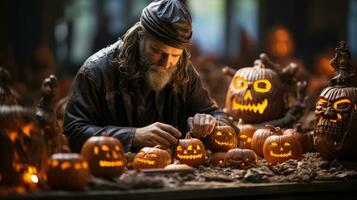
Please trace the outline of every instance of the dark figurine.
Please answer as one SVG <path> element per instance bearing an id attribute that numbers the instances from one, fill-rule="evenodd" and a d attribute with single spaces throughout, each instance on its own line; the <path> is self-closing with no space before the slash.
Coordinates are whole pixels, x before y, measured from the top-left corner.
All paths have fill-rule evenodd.
<path id="1" fill-rule="evenodd" d="M 297 82 L 294 78 L 294 74 L 297 72 L 298 68 L 297 64 L 292 63 L 281 69 L 281 67 L 270 60 L 266 54 L 261 54 L 259 59 L 254 62 L 254 66 L 242 68 L 235 72 L 233 69 L 225 68 L 223 72 L 229 75 L 234 75 L 226 97 L 226 112 L 231 115 L 236 122 L 241 118 L 247 123 L 252 124 L 257 127 L 263 127 L 267 124 L 282 127 L 286 127 L 290 126 L 300 118 L 303 113 L 304 108 L 306 107 L 305 102 L 307 97 L 305 96 L 306 82 Z M 295 101 L 291 102 L 291 96 L 291 91 L 296 91 Z M 293 86 L 296 83 L 296 87 L 288 87 Z"/>
<path id="2" fill-rule="evenodd" d="M 350 63 L 351 54 L 346 44 L 346 42 L 342 41 L 339 47 L 335 49 L 335 56 L 331 61 L 331 65 L 335 68 L 336 72 L 335 76 L 330 81 L 328 86 L 321 93 L 316 103 L 314 135 L 314 146 L 321 155 L 328 158 L 357 159 L 357 88 L 351 84 L 351 80 L 356 74 L 356 70 Z"/>
<path id="3" fill-rule="evenodd" d="M 13 90 L 9 87 L 10 74 L 9 74 L 8 70 L 4 69 L 5 68 L 0 67 L 0 105 L 16 105 L 18 104 L 18 100 L 17 96 Z"/>

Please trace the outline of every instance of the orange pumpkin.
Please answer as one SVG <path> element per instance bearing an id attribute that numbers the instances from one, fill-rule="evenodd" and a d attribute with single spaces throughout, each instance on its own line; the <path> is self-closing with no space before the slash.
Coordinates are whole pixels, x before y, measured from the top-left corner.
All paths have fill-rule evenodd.
<path id="1" fill-rule="evenodd" d="M 215 152 L 217 153 L 213 153 L 210 157 L 210 162 L 209 160 L 210 165 L 218 167 L 224 167 L 226 164 L 227 157 L 227 153 L 225 152 Z"/>
<path id="2" fill-rule="evenodd" d="M 165 150 L 160 149 L 161 147 L 162 146 L 158 145 L 154 147 L 145 147 L 140 150 L 136 155 L 133 162 L 133 168 L 136 170 L 144 169 L 157 168 L 163 168 L 169 164 L 171 163 L 171 157 L 169 153 Z"/>
<path id="3" fill-rule="evenodd" d="M 72 153 L 54 153 L 48 161 L 47 180 L 51 188 L 55 189 L 78 190 L 84 189 L 88 183 L 90 174 L 87 162 L 84 159 L 80 154 Z"/>
<path id="4" fill-rule="evenodd" d="M 96 136 L 92 137 L 85 142 L 81 151 L 82 155 L 89 164 L 90 171 L 94 176 L 103 177 L 116 177 L 122 174 L 124 170 L 126 163 L 126 159 L 123 150 L 122 145 L 118 139 L 105 135 L 100 136 Z"/>
<path id="5" fill-rule="evenodd" d="M 272 164 L 274 164 L 281 163 L 290 159 L 301 159 L 302 151 L 301 147 L 299 143 L 295 138 L 293 135 L 272 135 L 274 136 L 270 136 L 265 140 L 263 148 L 264 157 L 266 161 Z"/>
<path id="6" fill-rule="evenodd" d="M 293 135 L 295 138 L 300 144 L 300 145 L 302 148 L 303 153 L 307 152 L 311 149 L 313 148 L 312 139 L 313 141 L 312 135 L 306 132 L 304 133 L 302 130 L 301 124 L 299 122 L 295 127 L 294 129 L 288 129 L 284 131 L 284 135 Z"/>
<path id="7" fill-rule="evenodd" d="M 192 138 L 190 132 L 188 132 L 185 138 L 179 140 L 178 144 L 175 149 L 174 154 L 174 158 L 180 161 L 180 163 L 185 164 L 192 166 L 196 166 L 200 165 L 204 163 L 206 159 L 206 151 L 202 141 L 196 138 Z"/>
<path id="8" fill-rule="evenodd" d="M 240 129 L 240 133 L 238 135 L 238 147 L 240 148 L 247 149 L 251 149 L 252 138 L 254 134 L 257 129 L 253 125 L 249 124 L 244 124 L 243 120 L 241 118 L 238 123 L 238 128 Z"/>
<path id="9" fill-rule="evenodd" d="M 241 169 L 246 169 L 251 167 L 252 166 L 256 166 L 259 162 L 258 158 L 256 154 L 253 150 L 249 149 L 243 149 L 235 148 L 237 149 L 232 149 L 228 151 L 226 157 L 227 157 L 226 160 L 227 165 L 240 168 Z"/>
<path id="10" fill-rule="evenodd" d="M 208 149 L 209 149 L 214 152 L 225 152 L 229 150 L 230 149 L 236 148 L 237 146 L 238 139 L 234 129 L 230 126 L 223 124 L 217 124 L 214 129 L 212 133 L 208 136 L 206 141 Z"/>
<path id="11" fill-rule="evenodd" d="M 276 135 L 282 135 L 281 129 L 278 127 L 274 128 L 276 127 L 270 125 L 266 125 L 266 127 L 262 129 L 257 129 L 254 134 L 252 138 L 251 148 L 253 149 L 258 156 L 263 156 L 263 146 L 265 141 L 269 136 Z"/>

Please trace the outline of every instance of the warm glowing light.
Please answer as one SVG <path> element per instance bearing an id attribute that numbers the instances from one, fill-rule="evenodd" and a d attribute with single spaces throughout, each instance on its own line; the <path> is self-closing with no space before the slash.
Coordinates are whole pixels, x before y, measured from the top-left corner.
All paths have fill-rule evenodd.
<path id="1" fill-rule="evenodd" d="M 33 174 L 32 176 L 31 174 L 31 181 L 34 183 L 38 183 L 39 179 L 38 179 L 37 175 Z"/>
<path id="2" fill-rule="evenodd" d="M 263 102 L 256 104 L 246 104 L 248 105 L 238 103 L 233 99 L 232 105 L 233 104 L 232 108 L 233 110 L 250 111 L 255 113 L 259 112 L 259 114 L 263 114 L 268 105 L 268 100 L 266 99 L 263 100 Z"/>

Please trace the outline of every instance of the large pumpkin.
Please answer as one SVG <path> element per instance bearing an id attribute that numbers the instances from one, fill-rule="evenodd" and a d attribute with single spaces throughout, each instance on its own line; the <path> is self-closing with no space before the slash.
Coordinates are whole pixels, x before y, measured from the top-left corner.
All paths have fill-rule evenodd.
<path id="1" fill-rule="evenodd" d="M 251 149 L 251 146 L 252 138 L 254 134 L 257 129 L 253 125 L 249 124 L 244 124 L 243 120 L 241 118 L 238 123 L 238 127 L 240 130 L 239 134 L 238 135 L 238 147 L 240 148 L 247 149 Z"/>
<path id="2" fill-rule="evenodd" d="M 279 127 L 275 127 L 270 125 L 266 125 L 266 127 L 262 129 L 257 129 L 253 135 L 252 139 L 251 148 L 258 156 L 263 156 L 263 146 L 265 141 L 269 136 L 276 135 L 281 135 L 282 133 L 280 128 Z"/>
<path id="3" fill-rule="evenodd" d="M 329 87 L 325 88 L 321 93 L 317 101 L 315 115 L 314 142 L 315 148 L 322 155 L 329 158 L 357 159 L 357 91 L 357 87 L 351 83 L 351 79 L 356 73 L 356 69 L 349 63 L 351 55 L 346 43 L 342 41 L 339 46 L 335 51 L 335 57 L 331 60 L 331 64 L 336 70 L 336 75 L 330 81 Z"/>
<path id="4" fill-rule="evenodd" d="M 284 106 L 283 86 L 277 73 L 271 69 L 265 67 L 265 66 L 261 61 L 253 67 L 247 67 L 239 69 L 235 74 L 230 84 L 226 97 L 226 110 L 237 122 L 240 117 L 247 123 L 258 123 L 279 118 L 283 116 Z"/>
<path id="5" fill-rule="evenodd" d="M 214 152 L 225 152 L 229 150 L 230 149 L 236 148 L 237 146 L 238 139 L 234 129 L 230 126 L 222 124 L 217 124 L 214 129 L 212 133 L 207 137 L 207 145 L 208 149 L 209 149 Z"/>
<path id="6" fill-rule="evenodd" d="M 188 132 L 185 138 L 179 140 L 178 144 L 175 149 L 174 154 L 174 158 L 180 161 L 180 163 L 185 164 L 192 166 L 196 166 L 200 165 L 204 163 L 206 159 L 206 152 L 205 148 L 203 144 L 200 140 L 196 138 L 192 138 L 190 132 Z"/>
<path id="7" fill-rule="evenodd" d="M 48 162 L 47 179 L 49 185 L 54 189 L 62 189 L 71 190 L 84 189 L 88 183 L 90 174 L 87 162 L 84 159 L 80 154 L 72 153 L 56 153 L 51 156 Z"/>
<path id="8" fill-rule="evenodd" d="M 160 145 L 158 145 L 154 147 L 145 147 L 140 150 L 136 155 L 133 162 L 133 168 L 136 170 L 144 169 L 157 168 L 163 168 L 169 164 L 171 163 L 171 157 L 169 153 L 165 150 L 161 149 Z"/>
<path id="9" fill-rule="evenodd" d="M 122 174 L 124 170 L 126 163 L 126 158 L 124 154 L 122 146 L 118 139 L 104 135 L 102 136 L 94 136 L 89 139 L 84 143 L 81 153 L 85 159 L 88 163 L 91 173 L 96 176 L 101 177 L 116 177 Z"/>
<path id="10" fill-rule="evenodd" d="M 300 145 L 302 148 L 303 153 L 307 152 L 311 150 L 313 145 L 312 139 L 312 135 L 307 132 L 303 132 L 302 128 L 300 123 L 299 123 L 295 125 L 295 128 L 286 129 L 283 134 L 286 135 L 290 135 L 294 136 L 296 140 L 300 143 Z"/>
<path id="11" fill-rule="evenodd" d="M 302 154 L 302 150 L 300 145 L 293 135 L 272 135 L 274 136 L 270 136 L 265 140 L 263 148 L 264 158 L 265 158 L 267 162 L 274 164 L 279 163 L 281 163 L 290 159 L 300 159 Z"/>

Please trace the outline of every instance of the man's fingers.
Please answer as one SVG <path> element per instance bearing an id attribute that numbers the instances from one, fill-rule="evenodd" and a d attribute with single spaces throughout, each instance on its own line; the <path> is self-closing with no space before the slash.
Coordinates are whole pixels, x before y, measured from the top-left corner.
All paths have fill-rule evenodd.
<path id="1" fill-rule="evenodd" d="M 176 144 L 178 143 L 178 139 L 176 138 L 170 133 L 160 129 L 155 132 L 159 137 L 160 137 L 164 139 L 170 143 L 172 144 Z"/>
<path id="2" fill-rule="evenodd" d="M 157 135 L 154 137 L 154 141 L 158 144 L 164 149 L 168 149 L 171 144 L 170 143 L 170 142 L 163 138 Z"/>
<path id="3" fill-rule="evenodd" d="M 181 132 L 174 127 L 170 125 L 162 123 L 158 123 L 159 128 L 160 128 L 165 131 L 172 134 L 173 136 L 177 138 L 181 138 L 182 135 Z"/>

